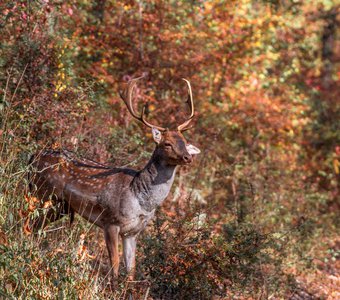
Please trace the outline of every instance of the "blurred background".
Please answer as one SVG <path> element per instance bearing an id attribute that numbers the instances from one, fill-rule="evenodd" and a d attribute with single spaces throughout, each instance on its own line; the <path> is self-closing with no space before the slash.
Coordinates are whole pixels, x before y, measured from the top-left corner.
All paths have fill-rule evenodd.
<path id="1" fill-rule="evenodd" d="M 5 1 L 0 4 L 0 85 L 2 94 L 0 103 L 0 296 L 9 299 L 123 299 L 129 289 L 140 299 L 339 299 L 339 171 L 340 167 L 339 26 L 339 5 L 330 0 L 294 0 L 166 1 L 74 0 L 66 1 Z M 137 281 L 131 283 L 122 275 L 115 290 L 108 286 L 104 269 L 108 261 L 101 231 L 80 219 L 69 229 L 67 218 L 34 236 L 25 226 L 25 217 L 35 213 L 29 200 L 25 200 L 27 164 L 31 153 L 46 147 L 63 147 L 90 158 L 116 166 L 127 165 L 139 169 L 146 164 L 153 150 L 151 132 L 131 117 L 119 96 L 128 80 L 145 74 L 135 91 L 136 107 L 148 103 L 148 118 L 161 126 L 173 127 L 189 115 L 185 102 L 188 93 L 182 77 L 191 81 L 196 109 L 195 126 L 185 133 L 187 140 L 203 150 L 191 166 L 181 168 L 170 195 L 158 212 L 155 221 L 140 237 L 137 260 Z"/>

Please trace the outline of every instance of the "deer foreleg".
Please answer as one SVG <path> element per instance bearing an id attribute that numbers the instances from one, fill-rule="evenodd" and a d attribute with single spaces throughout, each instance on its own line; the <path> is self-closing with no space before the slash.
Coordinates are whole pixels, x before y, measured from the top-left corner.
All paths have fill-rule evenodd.
<path id="1" fill-rule="evenodd" d="M 129 275 L 130 280 L 133 280 L 135 271 L 135 263 L 136 243 L 136 237 L 132 236 L 128 237 L 124 237 L 123 240 L 123 247 L 124 259 L 127 271 Z"/>
<path id="2" fill-rule="evenodd" d="M 119 235 L 119 227 L 117 226 L 111 225 L 106 228 L 104 228 L 104 235 L 108 252 L 111 265 L 112 270 L 113 268 L 114 276 L 118 278 L 119 262 L 119 253 L 118 249 Z"/>

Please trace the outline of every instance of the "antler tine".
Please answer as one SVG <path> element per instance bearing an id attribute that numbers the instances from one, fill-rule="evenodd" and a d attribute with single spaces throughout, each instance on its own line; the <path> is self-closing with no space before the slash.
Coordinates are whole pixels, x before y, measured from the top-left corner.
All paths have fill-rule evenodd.
<path id="1" fill-rule="evenodd" d="M 154 125 L 145 120 L 144 116 L 145 114 L 146 105 L 144 105 L 142 111 L 140 119 L 145 125 L 151 128 L 155 128 L 161 131 L 165 131 L 167 130 L 166 128 Z"/>
<path id="2" fill-rule="evenodd" d="M 161 131 L 165 131 L 166 129 L 162 127 L 154 125 L 146 121 L 144 116 L 145 114 L 146 105 L 144 105 L 142 111 L 141 116 L 138 116 L 135 112 L 133 108 L 132 102 L 132 98 L 133 90 L 138 80 L 139 80 L 145 76 L 141 76 L 130 80 L 128 84 L 127 89 L 125 95 L 120 95 L 122 99 L 126 105 L 128 110 L 132 116 L 136 119 L 140 121 L 147 126 L 151 128 L 156 128 Z"/>
<path id="3" fill-rule="evenodd" d="M 126 105 L 130 113 L 134 118 L 138 119 L 140 118 L 134 111 L 132 104 L 132 96 L 133 90 L 138 80 L 142 78 L 143 77 L 139 77 L 133 79 L 128 82 L 127 88 L 125 92 L 125 94 L 119 94 Z"/>
<path id="4" fill-rule="evenodd" d="M 178 132 L 179 131 L 183 131 L 187 129 L 186 127 L 187 127 L 192 120 L 194 116 L 194 106 L 192 92 L 191 85 L 189 81 L 187 79 L 183 78 L 182 78 L 186 83 L 188 87 L 188 97 L 187 102 L 189 106 L 191 114 L 190 115 L 188 119 L 183 123 L 177 127 Z"/>

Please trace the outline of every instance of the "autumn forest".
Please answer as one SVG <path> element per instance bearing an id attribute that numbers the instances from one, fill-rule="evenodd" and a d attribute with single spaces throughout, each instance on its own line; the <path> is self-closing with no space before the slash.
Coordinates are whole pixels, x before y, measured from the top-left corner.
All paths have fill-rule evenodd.
<path id="1" fill-rule="evenodd" d="M 340 100 L 339 85 L 340 75 L 339 6 L 335 0 L 192 0 L 188 1 L 142 0 L 25 0 L 4 1 L 0 5 L 0 299 L 280 299 L 303 300 L 340 298 L 339 228 L 340 210 Z M 43 203 L 30 189 L 30 156 L 45 149 L 66 149 L 78 157 L 100 162 L 110 169 L 120 167 L 142 170 L 158 144 L 155 132 L 133 117 L 121 99 L 133 78 L 142 77 L 132 90 L 134 109 L 152 123 L 173 130 L 187 119 L 191 112 L 187 86 L 190 81 L 195 112 L 189 128 L 182 134 L 188 142 L 201 150 L 190 162 L 179 167 L 169 193 L 137 240 L 135 277 L 132 281 L 121 258 L 119 275 L 113 279 L 103 231 L 77 214 L 71 214 L 36 231 L 30 227 L 32 220 L 54 207 L 53 197 Z M 118 252 L 123 255 L 121 244 Z"/>

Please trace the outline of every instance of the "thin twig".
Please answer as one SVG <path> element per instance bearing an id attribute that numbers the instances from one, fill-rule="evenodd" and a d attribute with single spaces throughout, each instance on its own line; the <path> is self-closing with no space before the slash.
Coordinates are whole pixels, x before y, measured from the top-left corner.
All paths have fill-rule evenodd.
<path id="1" fill-rule="evenodd" d="M 56 231 L 61 229 L 65 228 L 65 226 L 61 226 L 59 227 L 47 230 L 44 230 L 45 233 Z"/>
<path id="2" fill-rule="evenodd" d="M 146 293 L 144 297 L 144 300 L 147 300 L 150 289 L 150 287 L 148 287 Z"/>
<path id="3" fill-rule="evenodd" d="M 21 75 L 18 83 L 12 96 L 10 102 L 12 102 L 12 100 L 13 100 L 20 85 L 25 72 L 26 72 L 26 71 L 28 64 L 28 62 L 25 66 L 25 67 Z"/>

